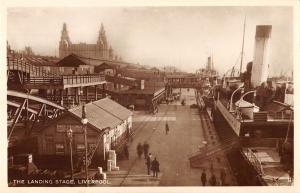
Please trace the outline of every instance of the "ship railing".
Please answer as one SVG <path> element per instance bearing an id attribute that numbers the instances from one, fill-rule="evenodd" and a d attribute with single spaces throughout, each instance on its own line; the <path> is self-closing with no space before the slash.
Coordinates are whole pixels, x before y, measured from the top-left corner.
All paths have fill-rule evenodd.
<path id="1" fill-rule="evenodd" d="M 259 173 L 259 174 L 264 175 L 263 167 L 261 162 L 254 152 L 249 148 L 247 148 L 245 153 L 248 159 L 254 167 Z"/>
<path id="2" fill-rule="evenodd" d="M 287 114 L 282 111 L 283 112 L 275 112 L 277 113 L 273 112 L 275 113 L 271 112 L 268 112 L 268 120 L 291 120 L 292 117 L 292 121 L 294 119 L 292 114 Z"/>

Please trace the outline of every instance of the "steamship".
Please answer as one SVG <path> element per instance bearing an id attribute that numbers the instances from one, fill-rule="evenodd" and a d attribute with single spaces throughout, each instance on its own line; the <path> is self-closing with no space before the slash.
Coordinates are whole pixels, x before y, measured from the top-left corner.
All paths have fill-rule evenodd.
<path id="1" fill-rule="evenodd" d="M 202 95 L 203 100 L 219 134 L 221 140 L 226 144 L 232 141 L 236 141 L 238 145 L 234 146 L 227 156 L 239 185 L 291 185 L 293 173 L 293 132 L 294 128 L 293 107 L 293 82 L 290 80 L 281 80 L 268 77 L 269 67 L 269 50 L 271 39 L 272 26 L 268 25 L 256 25 L 254 59 L 246 65 L 246 70 L 243 74 L 240 67 L 239 76 L 224 76 L 222 79 L 212 78 L 210 92 Z"/>

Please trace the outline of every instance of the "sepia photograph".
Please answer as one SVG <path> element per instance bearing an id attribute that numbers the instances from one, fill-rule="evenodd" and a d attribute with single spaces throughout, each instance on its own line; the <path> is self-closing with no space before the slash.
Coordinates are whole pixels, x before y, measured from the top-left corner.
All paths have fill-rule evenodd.
<path id="1" fill-rule="evenodd" d="M 205 187 L 294 186 L 294 40 L 294 6 L 145 6 L 62 6 L 56 7 L 18 6 L 6 7 L 6 56 L 1 69 L 6 71 L 6 131 L 7 167 L 7 187 L 196 187 L 198 191 Z"/>

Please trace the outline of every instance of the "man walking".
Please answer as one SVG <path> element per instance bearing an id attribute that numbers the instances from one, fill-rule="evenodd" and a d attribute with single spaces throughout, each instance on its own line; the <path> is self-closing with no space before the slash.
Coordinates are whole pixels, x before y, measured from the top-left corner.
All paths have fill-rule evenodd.
<path id="1" fill-rule="evenodd" d="M 203 186 L 207 185 L 206 184 L 207 178 L 206 177 L 206 173 L 204 169 L 201 175 L 201 181 Z"/>
<path id="2" fill-rule="evenodd" d="M 146 142 L 144 142 L 143 147 L 144 157 L 146 160 L 148 155 L 149 149 L 149 144 Z"/>
<path id="3" fill-rule="evenodd" d="M 212 173 L 212 174 L 209 181 L 211 186 L 216 186 L 216 177 L 214 173 Z"/>
<path id="4" fill-rule="evenodd" d="M 128 146 L 126 143 L 124 146 L 124 154 L 126 159 L 128 160 L 129 159 L 129 155 Z"/>
<path id="5" fill-rule="evenodd" d="M 169 131 L 169 127 L 168 123 L 166 123 L 165 128 L 166 135 L 167 135 Z"/>
<path id="6" fill-rule="evenodd" d="M 137 149 L 137 153 L 140 160 L 141 158 L 141 156 L 143 152 L 143 148 L 141 144 L 142 143 L 138 143 Z"/>
<path id="7" fill-rule="evenodd" d="M 151 168 L 153 172 L 153 177 L 158 177 L 158 172 L 160 171 L 159 168 L 159 163 L 156 158 L 156 156 L 152 162 Z"/>
<path id="8" fill-rule="evenodd" d="M 152 156 L 150 152 L 148 156 L 147 154 L 146 162 L 147 170 L 148 175 L 150 175 L 151 163 L 152 162 L 151 158 Z"/>

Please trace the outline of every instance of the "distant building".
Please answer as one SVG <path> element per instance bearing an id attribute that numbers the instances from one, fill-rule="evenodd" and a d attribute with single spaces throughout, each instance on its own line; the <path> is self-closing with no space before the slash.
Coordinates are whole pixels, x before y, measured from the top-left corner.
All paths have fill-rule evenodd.
<path id="1" fill-rule="evenodd" d="M 68 32 L 66 23 L 64 23 L 61 35 L 61 39 L 59 43 L 59 57 L 62 58 L 72 53 L 83 57 L 100 59 L 111 60 L 120 60 L 121 58 L 115 55 L 114 55 L 112 47 L 108 43 L 105 31 L 103 24 L 101 24 L 101 27 L 99 33 L 98 39 L 96 44 L 89 44 L 85 43 L 73 44 L 70 39 Z"/>
<path id="2" fill-rule="evenodd" d="M 23 49 L 22 54 L 29 56 L 31 56 L 35 55 L 35 54 L 30 46 L 25 46 L 24 51 Z"/>

